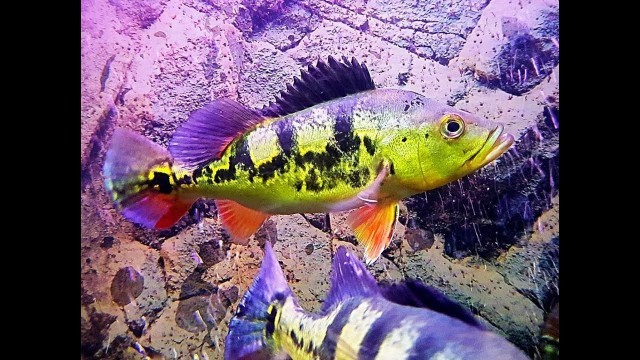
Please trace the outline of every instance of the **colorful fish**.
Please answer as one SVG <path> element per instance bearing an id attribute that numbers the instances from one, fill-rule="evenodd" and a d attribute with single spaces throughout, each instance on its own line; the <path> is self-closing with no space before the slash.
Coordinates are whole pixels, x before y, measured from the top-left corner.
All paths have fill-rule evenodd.
<path id="1" fill-rule="evenodd" d="M 348 224 L 364 247 L 367 262 L 373 262 L 389 244 L 397 221 L 399 200 L 409 196 L 439 187 L 479 169 L 505 152 L 513 142 L 513 137 L 503 132 L 503 126 L 447 105 L 443 105 L 414 92 L 396 89 L 376 89 L 367 68 L 355 60 L 339 62 L 330 56 L 327 63 L 320 62 L 300 74 L 277 101 L 259 111 L 248 109 L 232 100 L 220 99 L 193 113 L 175 133 L 167 150 L 136 133 L 116 128 L 103 170 L 106 188 L 125 217 L 134 222 L 153 228 L 168 228 L 177 222 L 190 208 L 196 200 L 203 197 L 216 199 L 219 218 L 235 242 L 244 244 L 270 215 L 281 214 L 335 212 L 355 209 L 348 217 Z"/>
<path id="2" fill-rule="evenodd" d="M 245 293 L 229 325 L 229 332 L 225 341 L 224 359 L 273 359 L 277 358 L 306 359 L 474 359 L 509 360 L 528 359 L 526 355 L 499 335 L 489 331 L 468 311 L 436 290 L 417 281 L 412 281 L 381 288 L 360 261 L 343 247 L 339 247 L 332 263 L 331 286 L 320 313 L 313 314 L 301 308 L 288 285 L 269 242 L 267 242 L 261 268 L 249 290 Z"/>

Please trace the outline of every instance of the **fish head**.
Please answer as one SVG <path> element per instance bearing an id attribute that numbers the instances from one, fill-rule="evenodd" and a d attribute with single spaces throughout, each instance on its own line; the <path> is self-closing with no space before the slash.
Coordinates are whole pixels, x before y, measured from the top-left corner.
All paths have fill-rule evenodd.
<path id="1" fill-rule="evenodd" d="M 453 107 L 441 104 L 417 94 L 420 99 L 405 116 L 409 117 L 408 126 L 393 136 L 392 145 L 387 148 L 390 153 L 394 167 L 393 171 L 398 183 L 413 193 L 418 193 L 437 188 L 467 175 L 485 166 L 507 151 L 514 141 L 513 136 L 504 132 L 504 126 L 498 122 L 485 119 L 481 117 Z"/>

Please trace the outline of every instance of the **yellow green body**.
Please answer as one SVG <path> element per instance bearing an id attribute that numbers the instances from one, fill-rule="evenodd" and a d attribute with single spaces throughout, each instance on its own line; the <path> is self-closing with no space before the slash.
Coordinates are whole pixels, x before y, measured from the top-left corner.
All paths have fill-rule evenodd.
<path id="1" fill-rule="evenodd" d="M 329 56 L 329 60 L 310 67 L 292 82 L 276 101 L 259 111 L 249 109 L 229 99 L 219 99 L 194 112 L 175 132 L 166 150 L 135 133 L 116 129 L 103 168 L 106 188 L 125 217 L 147 227 L 166 229 L 176 224 L 198 198 L 214 198 L 220 221 L 236 243 L 244 244 L 271 214 L 334 212 L 354 209 L 347 218 L 347 224 L 364 247 L 366 262 L 375 261 L 390 242 L 397 222 L 399 201 L 409 196 L 436 188 L 468 174 L 498 157 L 514 142 L 512 136 L 502 133 L 502 125 L 434 101 L 414 92 L 396 89 L 376 89 L 366 67 L 353 59 L 339 62 Z"/>
<path id="2" fill-rule="evenodd" d="M 179 190 L 197 197 L 207 197 L 232 200 L 246 207 L 268 214 L 283 214 L 340 211 L 359 207 L 370 201 L 390 200 L 394 201 L 435 188 L 466 175 L 487 163 L 486 158 L 475 156 L 494 143 L 501 131 L 495 131 L 499 126 L 449 106 L 439 104 L 417 93 L 392 89 L 375 89 L 351 95 L 320 104 L 298 112 L 277 118 L 270 119 L 232 141 L 220 158 L 193 171 L 174 167 L 177 181 L 183 184 Z M 373 183 L 384 166 L 389 169 L 374 199 L 359 199 L 358 195 Z M 464 135 L 455 139 L 447 138 L 441 129 L 452 118 L 464 121 Z M 495 132 L 494 141 L 488 141 Z M 192 181 L 184 181 L 185 176 Z"/>

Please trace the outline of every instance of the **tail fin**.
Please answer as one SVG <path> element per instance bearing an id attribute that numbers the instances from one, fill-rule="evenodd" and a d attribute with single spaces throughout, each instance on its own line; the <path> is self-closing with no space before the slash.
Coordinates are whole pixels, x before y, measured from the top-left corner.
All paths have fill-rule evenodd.
<path id="1" fill-rule="evenodd" d="M 279 265 L 270 243 L 266 241 L 264 249 L 265 253 L 261 268 L 248 291 L 246 292 L 237 308 L 236 312 L 229 325 L 229 332 L 225 341 L 225 348 L 224 359 L 251 359 L 259 360 L 274 359 L 280 352 L 270 335 L 273 334 L 275 321 L 277 313 L 277 308 L 273 307 L 273 303 L 282 302 L 293 294 Z"/>
<path id="2" fill-rule="evenodd" d="M 166 229 L 175 224 L 189 209 L 195 199 L 181 197 L 178 188 L 172 167 L 172 158 L 167 150 L 138 134 L 124 129 L 116 129 L 113 135 L 110 147 L 107 152 L 103 170 L 105 186 L 111 197 L 126 218 L 134 222 L 150 228 Z"/>

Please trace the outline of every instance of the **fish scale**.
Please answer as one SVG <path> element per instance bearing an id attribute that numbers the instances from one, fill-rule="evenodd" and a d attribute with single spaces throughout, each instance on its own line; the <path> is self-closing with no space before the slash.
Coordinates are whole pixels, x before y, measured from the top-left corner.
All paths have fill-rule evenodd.
<path id="1" fill-rule="evenodd" d="M 197 189 L 205 196 L 218 193 L 237 194 L 234 200 L 246 206 L 273 214 L 295 212 L 289 207 L 294 206 L 297 212 L 325 212 L 332 203 L 354 196 L 371 182 L 378 165 L 375 161 L 375 145 L 371 139 L 375 137 L 380 126 L 371 123 L 375 118 L 366 122 L 361 115 L 357 125 L 366 124 L 364 129 L 358 128 L 352 117 L 355 108 L 370 97 L 380 95 L 364 93 L 350 96 L 339 102 L 328 102 L 260 126 L 231 143 L 228 152 L 222 158 L 194 171 L 193 176 L 200 185 Z M 277 208 L 272 195 L 277 194 Z"/>
<path id="2" fill-rule="evenodd" d="M 134 222 L 153 228 L 168 228 L 177 222 L 198 198 L 213 198 L 216 202 L 219 220 L 235 243 L 245 244 L 267 218 L 275 214 L 334 212 L 352 210 L 346 221 L 365 250 L 365 258 L 368 263 L 375 261 L 390 242 L 397 223 L 399 202 L 406 197 L 436 188 L 467 175 L 494 160 L 513 144 L 513 136 L 503 133 L 503 125 L 435 101 L 417 93 L 400 89 L 376 89 L 365 65 L 345 58 L 340 62 L 329 56 L 327 63 L 320 61 L 301 73 L 273 103 L 261 110 L 252 110 L 230 99 L 218 99 L 193 112 L 174 134 L 166 150 L 137 134 L 120 129 L 115 130 L 103 169 L 106 189 L 124 216 Z"/>
<path id="3" fill-rule="evenodd" d="M 320 313 L 305 311 L 298 303 L 286 280 L 270 244 L 266 241 L 264 258 L 261 267 L 250 288 L 244 295 L 229 325 L 229 332 L 226 337 L 224 359 L 271 359 L 276 358 L 338 360 L 405 359 L 526 360 L 525 354 L 505 339 L 487 329 L 463 306 L 445 296 L 437 290 L 417 281 L 408 281 L 390 285 L 380 286 L 355 255 L 341 246 L 337 250 L 331 266 L 331 286 Z"/>

